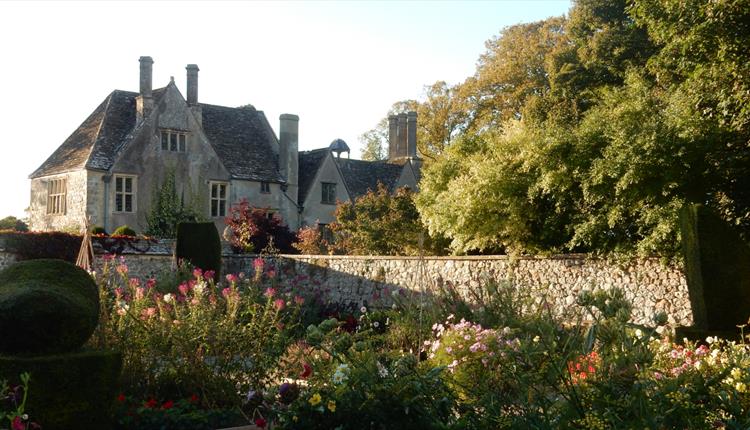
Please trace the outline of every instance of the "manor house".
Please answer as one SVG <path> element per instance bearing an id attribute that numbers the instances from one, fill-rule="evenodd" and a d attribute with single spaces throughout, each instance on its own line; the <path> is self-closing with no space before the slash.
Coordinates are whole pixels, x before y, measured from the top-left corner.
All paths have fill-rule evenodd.
<path id="1" fill-rule="evenodd" d="M 162 88 L 152 89 L 152 69 L 154 61 L 149 57 L 140 57 L 140 92 L 114 90 L 64 142 L 31 175 L 31 200 L 29 208 L 29 223 L 32 230 L 56 230 L 78 228 L 88 216 L 92 225 L 101 225 L 108 231 L 127 224 L 139 232 L 144 231 L 155 192 L 169 175 L 174 175 L 177 195 L 181 201 L 214 222 L 221 233 L 230 206 L 246 198 L 252 206 L 267 208 L 282 218 L 292 230 L 318 222 L 324 225 L 333 221 L 336 202 L 353 200 L 382 183 L 391 190 L 404 186 L 417 189 L 420 164 L 416 147 L 416 112 L 389 117 L 389 159 L 380 163 L 348 159 L 349 148 L 343 140 L 336 139 L 327 147 L 311 151 L 298 152 L 298 115 L 281 114 L 278 137 L 263 112 L 251 106 L 229 107 L 198 102 L 198 65 L 187 65 L 187 94 L 184 98 L 172 80 Z"/>

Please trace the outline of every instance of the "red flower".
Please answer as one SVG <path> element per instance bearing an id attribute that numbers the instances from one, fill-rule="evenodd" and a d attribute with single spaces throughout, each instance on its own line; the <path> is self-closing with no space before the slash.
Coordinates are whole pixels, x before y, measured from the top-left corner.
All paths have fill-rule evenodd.
<path id="1" fill-rule="evenodd" d="M 255 425 L 261 428 L 265 428 L 267 424 L 267 421 L 261 417 L 260 418 L 256 418 L 254 422 L 255 422 Z"/>
<path id="2" fill-rule="evenodd" d="M 144 407 L 149 408 L 154 408 L 158 406 L 158 402 L 153 398 L 150 398 L 149 400 L 144 403 Z"/>
<path id="3" fill-rule="evenodd" d="M 168 400 L 162 404 L 162 409 L 166 410 L 170 409 L 174 407 L 174 403 L 172 400 Z"/>
<path id="4" fill-rule="evenodd" d="M 126 396 L 122 393 L 120 393 L 117 397 L 117 401 L 121 403 L 125 402 L 126 400 Z"/>
<path id="5" fill-rule="evenodd" d="M 16 416 L 13 420 L 11 424 L 11 430 L 25 430 L 25 426 L 20 416 Z"/>
<path id="6" fill-rule="evenodd" d="M 303 371 L 301 372 L 299 376 L 301 379 L 305 379 L 309 377 L 312 373 L 312 368 L 307 362 L 303 363 Z"/>
<path id="7" fill-rule="evenodd" d="M 189 397 L 189 402 L 192 403 L 197 403 L 199 402 L 199 398 L 196 394 L 192 394 L 190 398 Z"/>

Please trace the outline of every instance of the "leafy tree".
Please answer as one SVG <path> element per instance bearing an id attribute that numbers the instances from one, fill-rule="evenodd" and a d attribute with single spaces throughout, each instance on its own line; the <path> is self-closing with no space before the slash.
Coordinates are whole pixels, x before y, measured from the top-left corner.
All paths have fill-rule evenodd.
<path id="1" fill-rule="evenodd" d="M 161 185 L 155 185 L 152 191 L 152 202 L 150 210 L 146 217 L 147 228 L 143 231 L 146 235 L 164 238 L 175 238 L 177 233 L 177 224 L 181 222 L 188 222 L 201 221 L 202 217 L 197 212 L 191 205 L 186 203 L 177 193 L 175 174 L 173 170 L 168 170 Z"/>
<path id="2" fill-rule="evenodd" d="M 26 222 L 13 216 L 8 216 L 0 220 L 0 230 L 12 230 L 16 231 L 25 232 L 29 230 Z"/>
<path id="3" fill-rule="evenodd" d="M 413 201 L 413 193 L 407 188 L 399 188 L 392 195 L 384 185 L 379 184 L 377 191 L 371 191 L 352 202 L 339 203 L 336 210 L 336 221 L 330 225 L 336 239 L 334 246 L 336 250 L 355 255 L 419 255 L 421 251 L 427 254 L 444 252 L 444 243 L 431 238 L 422 224 Z"/>
<path id="4" fill-rule="evenodd" d="M 237 204 L 230 207 L 229 214 L 225 221 L 231 233 L 230 242 L 235 250 L 241 252 L 264 252 L 272 247 L 283 253 L 294 253 L 296 248 L 292 247 L 296 241 L 296 237 L 283 222 L 277 214 L 271 213 L 266 209 L 252 207 L 247 200 L 243 199 Z"/>

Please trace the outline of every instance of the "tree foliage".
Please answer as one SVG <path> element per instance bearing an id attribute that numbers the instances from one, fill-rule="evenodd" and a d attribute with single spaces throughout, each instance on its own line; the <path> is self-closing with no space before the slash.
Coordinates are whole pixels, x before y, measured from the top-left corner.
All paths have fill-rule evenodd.
<path id="1" fill-rule="evenodd" d="M 392 195 L 384 185 L 379 184 L 377 191 L 371 191 L 352 202 L 339 203 L 336 210 L 336 221 L 330 225 L 336 240 L 333 246 L 335 251 L 356 255 L 418 255 L 422 252 L 428 254 L 441 252 L 441 241 L 431 239 L 421 222 L 413 200 L 413 193 L 407 188 L 399 188 Z"/>
<path id="2" fill-rule="evenodd" d="M 22 232 L 26 232 L 29 231 L 27 223 L 23 220 L 19 219 L 14 216 L 8 216 L 0 220 L 0 230 L 10 230 Z"/>
<path id="3" fill-rule="evenodd" d="M 292 247 L 296 241 L 296 237 L 283 222 L 277 213 L 271 213 L 268 209 L 252 207 L 247 200 L 243 199 L 237 204 L 232 206 L 225 221 L 230 232 L 230 242 L 235 250 L 239 252 L 253 252 L 260 253 L 272 250 L 284 253 L 294 253 L 296 248 Z"/>
<path id="4" fill-rule="evenodd" d="M 476 73 L 450 90 L 461 121 L 434 160 L 427 160 L 416 205 L 430 233 L 449 236 L 453 252 L 616 252 L 673 255 L 678 247 L 677 210 L 686 202 L 707 204 L 749 236 L 750 226 L 750 51 L 746 48 L 750 35 L 750 4 L 745 0 L 715 2 L 666 0 L 578 0 L 567 17 L 509 27 L 487 43 L 487 51 L 479 59 Z"/>

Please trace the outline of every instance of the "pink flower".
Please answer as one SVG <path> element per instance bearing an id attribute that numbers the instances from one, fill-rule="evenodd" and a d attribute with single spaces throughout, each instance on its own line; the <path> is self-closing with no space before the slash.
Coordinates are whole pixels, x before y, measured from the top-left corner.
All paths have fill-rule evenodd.
<path id="1" fill-rule="evenodd" d="M 273 270 L 270 270 L 266 272 L 267 277 L 273 279 L 271 278 L 275 278 L 276 274 L 277 273 Z"/>
<path id="2" fill-rule="evenodd" d="M 253 266 L 256 272 L 261 272 L 263 269 L 264 265 L 264 261 L 262 258 L 258 257 L 253 262 Z"/>
<path id="3" fill-rule="evenodd" d="M 238 276 L 239 276 L 239 279 L 243 279 L 245 278 L 245 274 L 244 272 L 240 272 Z"/>
<path id="4" fill-rule="evenodd" d="M 122 263 L 118 265 L 116 269 L 117 273 L 121 274 L 122 275 L 126 275 L 128 272 L 128 267 L 126 264 Z"/>
<path id="5" fill-rule="evenodd" d="M 265 291 L 264 295 L 269 298 L 271 298 L 275 296 L 276 292 L 274 288 L 270 287 L 268 287 Z"/>
<path id="6" fill-rule="evenodd" d="M 232 292 L 231 288 L 227 287 L 222 290 L 222 296 L 226 298 L 228 298 L 232 293 Z"/>
<path id="7" fill-rule="evenodd" d="M 155 317 L 157 309 L 154 307 L 148 307 L 142 311 L 142 317 L 147 318 Z"/>
<path id="8" fill-rule="evenodd" d="M 226 280 L 231 283 L 234 283 L 238 281 L 238 277 L 236 275 L 232 274 L 227 274 L 226 276 Z"/>
<path id="9" fill-rule="evenodd" d="M 140 286 L 140 279 L 136 278 L 130 278 L 129 283 L 131 288 L 132 287 L 136 287 Z"/>
<path id="10" fill-rule="evenodd" d="M 145 294 L 145 290 L 144 288 L 139 286 L 139 287 L 136 288 L 135 293 L 135 298 L 138 300 L 143 299 L 143 298 Z"/>
<path id="11" fill-rule="evenodd" d="M 203 274 L 203 271 L 199 268 L 195 268 L 193 271 L 193 276 L 196 278 L 201 278 Z"/>
<path id="12" fill-rule="evenodd" d="M 276 299 L 274 302 L 274 307 L 275 305 L 276 309 L 280 311 L 281 310 L 285 307 L 285 301 L 282 299 Z"/>
<path id="13" fill-rule="evenodd" d="M 178 286 L 179 293 L 180 292 L 183 296 L 187 296 L 188 293 L 190 289 L 188 285 L 185 283 L 183 283 Z"/>
<path id="14" fill-rule="evenodd" d="M 122 287 L 118 287 L 116 288 L 115 289 L 115 296 L 118 298 L 122 297 L 122 296 L 124 293 L 124 291 Z"/>
<path id="15" fill-rule="evenodd" d="M 147 280 L 146 284 L 146 288 L 150 289 L 154 287 L 156 284 L 156 279 L 152 278 L 151 278 Z"/>
<path id="16" fill-rule="evenodd" d="M 207 282 L 208 281 L 213 279 L 215 275 L 215 271 L 211 270 L 209 270 L 204 273 L 204 278 Z"/>
<path id="17" fill-rule="evenodd" d="M 11 424 L 11 430 L 25 430 L 25 426 L 21 417 L 20 416 L 16 416 L 13 420 Z"/>
<path id="18" fill-rule="evenodd" d="M 115 256 L 116 255 L 107 253 L 103 255 L 102 258 L 105 262 L 113 261 L 115 258 Z"/>
<path id="19" fill-rule="evenodd" d="M 304 298 L 300 296 L 295 296 L 294 299 L 295 304 L 301 306 L 303 303 L 304 305 Z"/>

